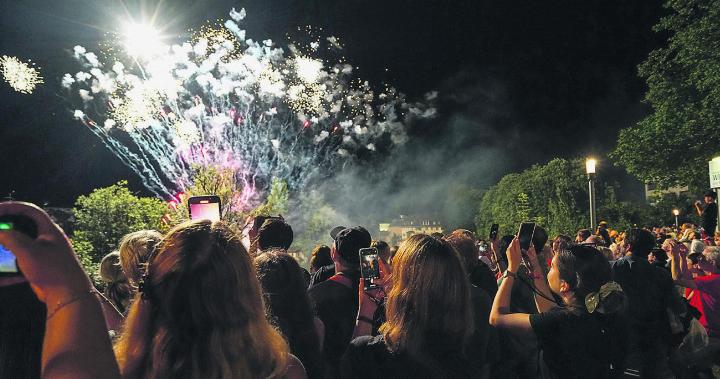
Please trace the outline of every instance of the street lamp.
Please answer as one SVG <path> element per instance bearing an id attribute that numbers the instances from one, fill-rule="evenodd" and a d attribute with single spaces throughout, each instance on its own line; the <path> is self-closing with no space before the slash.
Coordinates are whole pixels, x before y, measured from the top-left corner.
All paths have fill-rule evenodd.
<path id="1" fill-rule="evenodd" d="M 595 185 L 596 167 L 597 161 L 591 157 L 586 160 L 586 171 L 588 179 L 590 215 L 590 225 L 591 231 L 595 231 L 596 226 L 595 203 Z"/>
<path id="2" fill-rule="evenodd" d="M 673 213 L 675 217 L 675 222 L 676 228 L 679 227 L 678 219 L 679 213 L 680 213 L 678 209 L 673 209 Z"/>

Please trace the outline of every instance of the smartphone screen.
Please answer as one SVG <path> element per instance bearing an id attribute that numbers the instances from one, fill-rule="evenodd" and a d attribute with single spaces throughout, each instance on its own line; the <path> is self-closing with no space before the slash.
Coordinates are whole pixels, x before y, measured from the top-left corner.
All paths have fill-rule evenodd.
<path id="1" fill-rule="evenodd" d="M 379 254 L 376 248 L 364 248 L 359 250 L 360 258 L 361 274 L 365 283 L 365 290 L 377 287 L 372 280 L 380 278 Z"/>
<path id="2" fill-rule="evenodd" d="M 15 257 L 10 250 L 6 249 L 4 246 L 0 245 L 0 273 L 18 273 L 18 269 Z"/>
<path id="3" fill-rule="evenodd" d="M 522 223 L 519 230 L 518 235 L 520 246 L 523 251 L 527 251 L 531 244 L 535 228 L 536 223 Z"/>
<path id="4" fill-rule="evenodd" d="M 218 196 L 196 196 L 188 199 L 188 206 L 191 220 L 207 219 L 213 221 L 219 221 L 221 215 L 220 200 Z"/>
<path id="5" fill-rule="evenodd" d="M 492 241 L 496 240 L 499 228 L 499 224 L 492 224 L 490 230 L 489 239 Z"/>
<path id="6" fill-rule="evenodd" d="M 33 221 L 27 217 L 15 215 L 7 215 L 0 217 L 0 230 L 15 230 L 23 233 L 34 240 L 38 235 L 37 227 Z M 0 276 L 5 275 L 16 275 L 20 273 L 15 256 L 11 251 L 0 244 Z"/>

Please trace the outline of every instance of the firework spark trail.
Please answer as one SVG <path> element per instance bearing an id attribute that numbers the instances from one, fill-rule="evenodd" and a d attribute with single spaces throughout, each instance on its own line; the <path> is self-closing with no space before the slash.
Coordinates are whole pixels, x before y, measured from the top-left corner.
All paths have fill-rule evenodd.
<path id="1" fill-rule="evenodd" d="M 82 71 L 63 76 L 62 83 L 83 106 L 76 114 L 109 149 L 142 178 L 145 185 L 156 194 L 166 198 L 192 185 L 192 175 L 198 167 L 212 167 L 232 170 L 239 193 L 234 200 L 239 208 L 254 205 L 268 189 L 273 178 L 283 179 L 291 190 L 301 189 L 357 160 L 358 154 L 371 155 L 381 146 L 385 151 L 406 141 L 406 124 L 416 118 L 432 117 L 436 110 L 426 102 L 410 103 L 391 86 L 376 94 L 367 82 L 352 79 L 353 67 L 345 62 L 328 64 L 312 55 L 323 41 L 314 41 L 309 52 L 296 45 L 288 45 L 288 53 L 269 40 L 259 42 L 247 39 L 239 24 L 245 12 L 232 10 L 231 20 L 203 28 L 187 42 L 166 48 L 136 49 L 131 57 L 112 54 L 117 60 L 103 62 L 94 54 L 79 46 L 74 48 L 75 56 L 83 67 Z M 327 39 L 329 50 L 340 48 L 337 38 Z"/>

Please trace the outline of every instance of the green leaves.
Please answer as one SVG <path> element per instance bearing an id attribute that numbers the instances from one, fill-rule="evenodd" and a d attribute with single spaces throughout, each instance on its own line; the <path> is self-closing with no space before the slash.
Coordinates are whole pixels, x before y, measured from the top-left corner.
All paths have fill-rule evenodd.
<path id="1" fill-rule="evenodd" d="M 138 197 L 129 191 L 126 181 L 121 181 L 116 184 L 108 187 L 97 189 L 88 195 L 81 196 L 77 199 L 73 212 L 75 219 L 75 230 L 72 240 L 74 248 L 87 272 L 92 275 L 96 276 L 99 262 L 107 254 L 116 249 L 120 239 L 127 233 L 143 229 L 152 229 L 159 230 L 163 228 L 162 218 L 168 211 L 168 207 L 163 201 L 154 198 Z"/>
<path id="2" fill-rule="evenodd" d="M 667 46 L 652 52 L 646 61 L 639 65 L 639 75 L 647 80 L 648 88 L 645 100 L 654 110 L 636 125 L 621 131 L 616 149 L 611 156 L 631 173 L 642 180 L 663 186 L 688 185 L 695 189 L 708 188 L 707 162 L 720 152 L 720 0 L 668 0 L 665 5 L 672 12 L 660 20 L 655 31 L 668 34 Z"/>

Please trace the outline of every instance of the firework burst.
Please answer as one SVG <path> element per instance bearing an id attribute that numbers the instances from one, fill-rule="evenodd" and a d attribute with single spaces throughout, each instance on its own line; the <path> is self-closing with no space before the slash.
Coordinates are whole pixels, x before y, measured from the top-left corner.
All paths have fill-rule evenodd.
<path id="1" fill-rule="evenodd" d="M 31 94 L 39 84 L 43 84 L 43 79 L 39 71 L 32 62 L 26 63 L 15 57 L 3 56 L 0 59 L 0 67 L 2 70 L 3 78 L 15 91 L 26 94 Z"/>
<path id="2" fill-rule="evenodd" d="M 382 153 L 406 141 L 406 124 L 413 119 L 432 116 L 435 110 L 427 102 L 411 103 L 392 87 L 386 87 L 378 97 L 367 82 L 353 78 L 353 67 L 342 60 L 330 63 L 314 55 L 313 51 L 339 50 L 340 46 L 336 38 L 314 39 L 308 48 L 300 48 L 295 45 L 280 49 L 272 40 L 249 40 L 241 26 L 246 12 L 232 10 L 229 21 L 211 23 L 192 34 L 190 41 L 170 46 L 153 46 L 151 54 L 141 54 L 143 47 L 139 46 L 129 54 L 111 54 L 115 58 L 106 63 L 80 46 L 75 47 L 75 56 L 84 68 L 80 71 L 63 76 L 62 83 L 79 105 L 74 114 L 126 164 L 142 178 L 146 188 L 167 199 L 193 185 L 193 173 L 198 166 L 232 171 L 242 193 L 238 194 L 236 208 L 251 207 L 265 195 L 274 179 L 282 179 L 291 190 L 303 189 L 364 157 Z"/>

